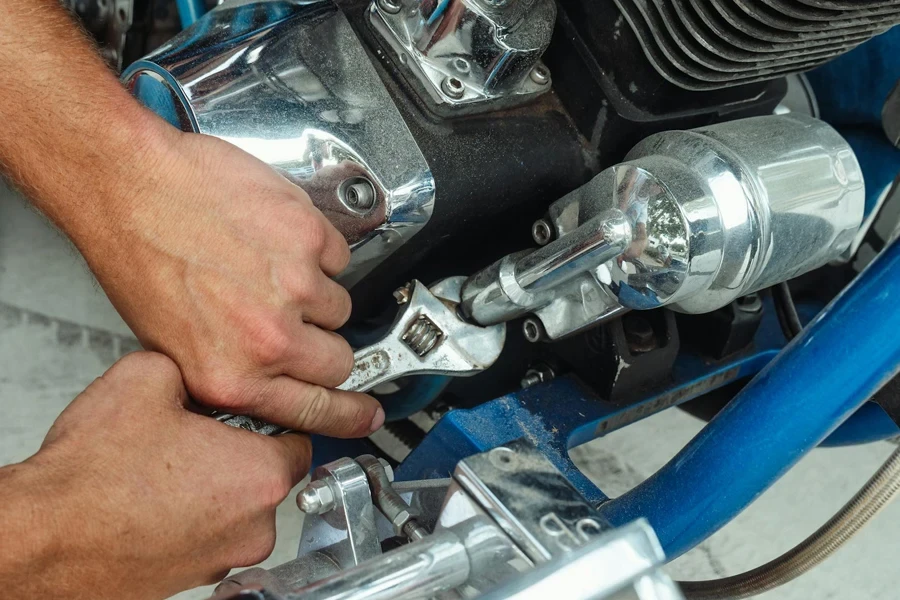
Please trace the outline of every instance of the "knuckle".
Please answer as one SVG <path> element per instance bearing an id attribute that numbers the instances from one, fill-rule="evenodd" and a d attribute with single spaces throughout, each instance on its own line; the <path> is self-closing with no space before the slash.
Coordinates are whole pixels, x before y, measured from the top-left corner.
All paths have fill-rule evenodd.
<path id="1" fill-rule="evenodd" d="M 326 409 L 330 401 L 330 392 L 322 386 L 310 385 L 305 399 L 301 406 L 297 419 L 298 425 L 304 429 L 314 429 L 320 426 L 323 418 L 327 413 Z"/>
<path id="2" fill-rule="evenodd" d="M 246 388 L 244 382 L 227 374 L 225 370 L 212 363 L 203 367 L 192 377 L 188 378 L 188 387 L 196 399 L 207 405 L 220 409 L 240 409 L 245 402 Z"/>
<path id="3" fill-rule="evenodd" d="M 247 350 L 253 365 L 263 367 L 271 367 L 280 363 L 288 352 L 292 343 L 291 337 L 286 330 L 276 319 L 258 321 L 250 330 L 246 338 Z"/>

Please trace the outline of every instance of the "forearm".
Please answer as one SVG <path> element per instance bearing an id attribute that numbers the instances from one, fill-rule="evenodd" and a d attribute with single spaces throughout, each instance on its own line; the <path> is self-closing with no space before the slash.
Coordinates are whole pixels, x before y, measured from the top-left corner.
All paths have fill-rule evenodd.
<path id="1" fill-rule="evenodd" d="M 68 234 L 82 250 L 82 238 L 89 235 L 126 201 L 142 160 L 152 162 L 153 154 L 148 150 L 156 145 L 163 128 L 158 120 L 131 98 L 99 56 L 92 44 L 57 0 L 0 0 L 3 16 L 0 20 L 0 96 L 0 166 L 6 175 L 25 192 L 35 205 Z"/>

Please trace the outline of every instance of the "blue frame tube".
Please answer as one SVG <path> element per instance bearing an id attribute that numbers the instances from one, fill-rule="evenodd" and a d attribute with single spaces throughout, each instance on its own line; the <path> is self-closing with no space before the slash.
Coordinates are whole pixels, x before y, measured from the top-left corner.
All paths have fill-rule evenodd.
<path id="1" fill-rule="evenodd" d="M 203 0 L 176 0 L 176 4 L 178 11 L 182 28 L 186 29 L 192 25 L 207 11 Z"/>
<path id="2" fill-rule="evenodd" d="M 642 516 L 651 522 L 670 560 L 695 546 L 736 516 L 811 449 L 815 447 L 866 402 L 897 371 L 900 364 L 900 244 L 893 243 L 881 255 L 672 460 L 649 479 L 626 494 L 601 506 L 599 511 L 614 525 L 622 525 Z"/>

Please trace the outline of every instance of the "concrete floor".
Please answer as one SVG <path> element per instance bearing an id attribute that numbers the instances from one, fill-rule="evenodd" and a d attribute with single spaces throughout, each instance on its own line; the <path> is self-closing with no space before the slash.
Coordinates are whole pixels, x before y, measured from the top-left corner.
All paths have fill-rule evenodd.
<path id="1" fill-rule="evenodd" d="M 120 356 L 138 347 L 128 330 L 107 301 L 74 249 L 16 196 L 0 187 L 0 413 L 0 465 L 21 461 L 37 450 L 50 424 L 67 403 Z M 674 577 L 688 579 L 720 577 L 752 568 L 788 549 L 825 522 L 866 480 L 893 449 L 887 442 L 860 447 L 814 451 L 743 514 L 712 538 L 668 567 Z M 829 598 L 872 600 L 896 597 L 897 576 L 893 551 L 900 536 L 900 503 L 887 508 L 874 524 L 813 573 L 764 597 L 773 600 Z M 612 496 L 627 491 L 661 466 L 702 427 L 697 420 L 674 409 L 644 421 L 573 452 L 578 464 Z M 293 558 L 302 520 L 290 497 L 279 510 L 279 542 L 269 564 L 277 564 Z M 178 600 L 206 599 L 209 589 L 181 593 Z"/>

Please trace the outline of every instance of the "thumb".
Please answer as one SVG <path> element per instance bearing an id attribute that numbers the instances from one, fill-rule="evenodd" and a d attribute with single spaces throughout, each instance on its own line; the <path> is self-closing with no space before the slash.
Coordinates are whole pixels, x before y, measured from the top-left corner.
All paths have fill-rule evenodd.
<path id="1" fill-rule="evenodd" d="M 290 475 L 292 487 L 302 481 L 309 471 L 311 463 L 312 447 L 309 436 L 298 433 L 291 432 L 267 439 L 272 443 L 278 446 L 283 463 L 283 467 Z"/>

